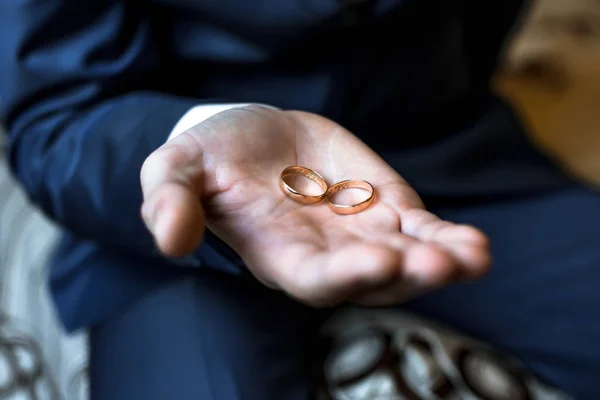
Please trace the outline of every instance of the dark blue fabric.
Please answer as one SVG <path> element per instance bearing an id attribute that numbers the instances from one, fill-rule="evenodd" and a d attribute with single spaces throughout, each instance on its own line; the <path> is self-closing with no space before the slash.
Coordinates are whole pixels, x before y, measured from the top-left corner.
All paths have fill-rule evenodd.
<path id="1" fill-rule="evenodd" d="M 316 328 L 326 314 L 315 310 L 310 310 L 276 292 L 270 290 L 255 282 L 205 270 L 195 275 L 188 274 L 163 285 L 140 299 L 100 327 L 92 329 L 90 335 L 91 357 L 90 371 L 92 400 L 129 400 L 133 399 L 156 400 L 170 399 L 185 400 L 306 400 L 316 383 L 313 378 L 316 352 L 319 348 Z"/>

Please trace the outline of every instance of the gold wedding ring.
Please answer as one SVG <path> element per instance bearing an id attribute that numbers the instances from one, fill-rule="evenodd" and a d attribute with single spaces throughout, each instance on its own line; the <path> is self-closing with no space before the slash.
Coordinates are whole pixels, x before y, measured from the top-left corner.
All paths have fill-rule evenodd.
<path id="1" fill-rule="evenodd" d="M 308 168 L 300 166 L 290 166 L 283 170 L 280 177 L 280 187 L 287 196 L 298 202 L 305 204 L 314 204 L 322 201 L 325 197 L 328 187 L 328 186 L 324 178 L 318 173 Z M 323 191 L 323 193 L 316 195 L 311 195 L 302 193 L 291 187 L 285 182 L 285 178 L 294 175 L 303 176 L 317 183 Z"/>
<path id="2" fill-rule="evenodd" d="M 372 205 L 375 195 L 374 188 L 369 182 L 361 180 L 344 180 L 333 185 L 327 190 L 326 195 L 330 209 L 335 213 L 344 215 L 357 213 L 363 211 Z M 334 195 L 339 192 L 351 188 L 366 190 L 369 194 L 367 198 L 359 203 L 347 205 L 337 204 L 332 201 Z"/>

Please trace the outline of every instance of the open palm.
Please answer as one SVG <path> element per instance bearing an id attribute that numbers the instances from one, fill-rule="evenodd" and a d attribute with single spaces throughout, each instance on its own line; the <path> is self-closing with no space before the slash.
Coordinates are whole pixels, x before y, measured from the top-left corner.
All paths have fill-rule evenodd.
<path id="1" fill-rule="evenodd" d="M 205 226 L 236 250 L 254 274 L 267 285 L 278 288 L 311 305 L 331 305 L 344 301 L 353 301 L 370 304 L 389 304 L 400 301 L 421 291 L 437 287 L 459 277 L 480 275 L 489 266 L 488 240 L 476 229 L 443 221 L 425 210 L 417 194 L 393 169 L 356 137 L 332 121 L 309 113 L 280 111 L 254 106 L 222 112 L 167 143 L 148 159 L 142 171 L 142 184 L 145 195 L 144 216 L 162 251 L 169 255 L 180 256 L 191 253 L 201 241 Z M 372 206 L 359 214 L 337 215 L 326 204 L 304 205 L 286 196 L 279 187 L 280 172 L 290 165 L 301 165 L 318 171 L 330 184 L 347 179 L 367 180 L 375 187 L 376 199 Z"/>

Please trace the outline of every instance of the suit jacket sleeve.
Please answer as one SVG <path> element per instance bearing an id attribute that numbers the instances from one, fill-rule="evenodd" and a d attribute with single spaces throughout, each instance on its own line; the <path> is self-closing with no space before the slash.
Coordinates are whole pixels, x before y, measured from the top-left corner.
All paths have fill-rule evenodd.
<path id="1" fill-rule="evenodd" d="M 0 0 L 0 98 L 9 135 L 9 151 L 11 166 L 31 197 L 43 210 L 64 227 L 80 237 L 148 256 L 157 254 L 153 240 L 142 222 L 139 211 L 142 199 L 139 175 L 142 164 L 148 155 L 166 141 L 172 129 L 185 112 L 202 101 L 194 98 L 182 98 L 166 94 L 164 88 L 172 84 L 173 76 L 164 62 L 170 58 L 160 48 L 161 39 L 153 26 L 152 8 L 141 1 L 111 0 Z M 215 255 L 214 247 L 199 250 L 199 254 Z"/>

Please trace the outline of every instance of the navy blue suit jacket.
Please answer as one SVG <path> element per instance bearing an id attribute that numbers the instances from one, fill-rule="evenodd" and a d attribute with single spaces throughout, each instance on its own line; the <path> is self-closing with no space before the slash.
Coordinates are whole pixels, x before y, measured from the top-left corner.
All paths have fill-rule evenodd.
<path id="1" fill-rule="evenodd" d="M 211 235 L 190 259 L 173 261 L 160 256 L 140 217 L 141 191 L 138 173 L 145 158 L 162 144 L 177 121 L 190 107 L 205 102 L 258 102 L 319 113 L 345 125 L 378 151 L 427 197 L 479 196 L 502 191 L 514 192 L 557 181 L 520 138 L 519 125 L 510 112 L 490 96 L 487 83 L 504 36 L 514 21 L 522 1 L 426 0 L 367 0 L 360 2 L 325 0 L 0 0 L 0 105 L 10 137 L 10 164 L 32 199 L 65 229 L 65 238 L 52 269 L 51 286 L 63 320 L 68 329 L 96 324 L 159 283 L 193 267 L 222 269 L 237 274 L 245 268 L 229 248 Z M 516 177 L 501 166 L 515 163 L 530 165 Z"/>

